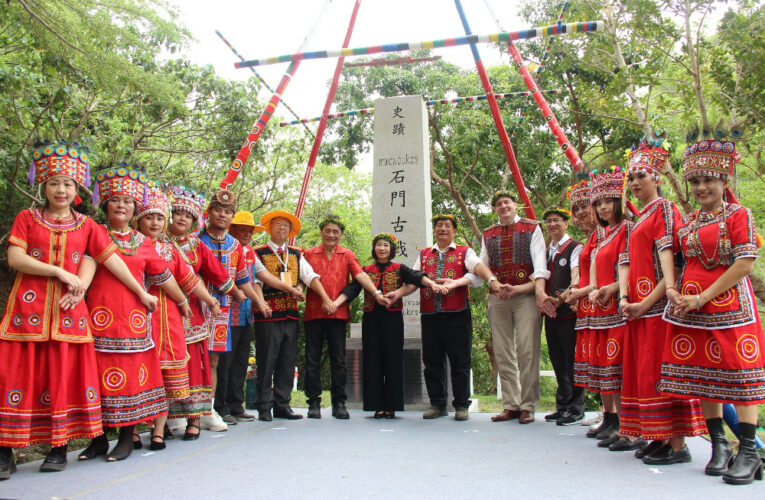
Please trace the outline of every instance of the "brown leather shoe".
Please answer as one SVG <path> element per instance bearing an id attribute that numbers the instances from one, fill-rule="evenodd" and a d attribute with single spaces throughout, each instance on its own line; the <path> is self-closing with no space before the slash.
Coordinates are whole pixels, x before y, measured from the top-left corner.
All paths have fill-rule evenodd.
<path id="1" fill-rule="evenodd" d="M 491 416 L 491 421 L 496 422 L 507 421 L 519 418 L 521 412 L 517 410 L 504 409 L 502 412 L 492 417 Z"/>
<path id="2" fill-rule="evenodd" d="M 535 421 L 535 417 L 533 412 L 526 410 L 521 410 L 519 419 L 519 423 L 524 424 L 526 424 L 531 423 Z"/>

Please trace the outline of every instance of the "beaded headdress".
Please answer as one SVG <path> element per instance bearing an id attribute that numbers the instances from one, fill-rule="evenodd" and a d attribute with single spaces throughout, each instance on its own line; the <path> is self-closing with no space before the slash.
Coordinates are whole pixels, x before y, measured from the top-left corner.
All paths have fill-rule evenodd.
<path id="1" fill-rule="evenodd" d="M 374 247 L 378 240 L 383 240 L 388 242 L 394 251 L 397 247 L 398 243 L 398 239 L 393 235 L 389 233 L 383 233 L 377 233 L 372 239 L 372 246 Z"/>
<path id="2" fill-rule="evenodd" d="M 661 146 L 663 138 L 659 138 L 654 140 L 647 140 L 644 136 L 638 146 L 633 146 L 628 155 L 628 161 L 627 170 L 631 173 L 644 173 L 651 176 L 654 180 L 660 180 L 662 174 L 666 168 L 669 156 L 669 152 Z"/>
<path id="3" fill-rule="evenodd" d="M 201 224 L 206 200 L 202 194 L 190 189 L 188 189 L 183 186 L 170 186 L 168 192 L 172 211 L 180 210 L 189 213 L 195 218 L 198 224 Z"/>
<path id="4" fill-rule="evenodd" d="M 226 188 L 222 188 L 214 192 L 210 200 L 207 208 L 220 207 L 232 210 L 233 212 L 237 212 L 237 199 L 233 192 Z"/>
<path id="5" fill-rule="evenodd" d="M 682 178 L 686 181 L 692 177 L 707 176 L 719 178 L 724 181 L 729 179 L 733 172 L 735 165 L 740 159 L 740 154 L 736 151 L 734 142 L 726 140 L 706 139 L 697 142 L 686 148 L 682 158 L 683 172 Z"/>
<path id="6" fill-rule="evenodd" d="M 572 209 L 577 205 L 581 204 L 590 205 L 590 199 L 591 187 L 588 179 L 583 179 L 578 182 L 568 187 L 566 193 Z"/>
<path id="7" fill-rule="evenodd" d="M 148 194 L 146 203 L 142 205 L 140 210 L 136 214 L 137 219 L 150 214 L 159 214 L 167 217 L 170 206 L 170 200 L 167 194 L 156 186 L 152 186 L 148 188 Z"/>
<path id="8" fill-rule="evenodd" d="M 105 201 L 115 196 L 121 195 L 130 197 L 138 203 L 144 205 L 147 201 L 148 193 L 147 178 L 145 172 L 138 166 L 128 166 L 123 163 L 108 168 L 99 172 L 96 177 L 96 188 L 93 189 L 94 202 Z"/>
<path id="9" fill-rule="evenodd" d="M 91 181 L 90 176 L 88 153 L 88 148 L 75 143 L 69 144 L 63 140 L 55 143 L 46 142 L 35 144 L 35 149 L 32 155 L 32 161 L 27 176 L 30 185 L 34 185 L 35 181 L 40 184 L 53 177 L 64 176 L 71 178 L 82 186 L 90 186 Z"/>
<path id="10" fill-rule="evenodd" d="M 601 199 L 609 199 L 620 198 L 624 201 L 626 185 L 626 176 L 620 167 L 612 165 L 609 169 L 595 170 L 590 173 L 591 181 L 591 188 L 590 199 L 592 204 Z"/>

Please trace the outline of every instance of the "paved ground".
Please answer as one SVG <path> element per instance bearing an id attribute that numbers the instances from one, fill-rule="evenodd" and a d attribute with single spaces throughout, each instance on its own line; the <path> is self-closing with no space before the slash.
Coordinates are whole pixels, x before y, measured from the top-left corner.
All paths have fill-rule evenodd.
<path id="1" fill-rule="evenodd" d="M 37 472 L 40 462 L 23 464 L 10 480 L 0 483 L 0 498 L 102 498 L 112 500 L 134 498 L 314 498 L 577 498 L 622 500 L 632 498 L 709 499 L 763 498 L 765 488 L 762 481 L 750 486 L 731 486 L 702 473 L 710 451 L 709 444 L 699 437 L 689 440 L 694 462 L 660 468 L 646 466 L 628 453 L 616 453 L 596 448 L 595 441 L 584 437 L 585 426 L 561 427 L 543 421 L 538 413 L 536 422 L 527 426 L 515 422 L 491 423 L 489 413 L 472 413 L 468 422 L 455 422 L 453 418 L 424 421 L 419 412 L 404 412 L 395 420 L 373 420 L 364 412 L 353 410 L 349 421 L 334 420 L 326 409 L 322 420 L 285 421 L 240 423 L 224 433 L 204 432 L 197 442 L 169 441 L 167 449 L 159 452 L 137 451 L 125 462 L 107 463 L 101 460 L 77 464 L 75 454 L 70 454 L 70 464 L 65 472 L 44 474 Z"/>

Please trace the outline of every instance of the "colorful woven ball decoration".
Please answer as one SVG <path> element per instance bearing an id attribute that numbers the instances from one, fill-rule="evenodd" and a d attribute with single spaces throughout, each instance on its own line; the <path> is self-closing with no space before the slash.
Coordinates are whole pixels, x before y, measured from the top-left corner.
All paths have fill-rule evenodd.
<path id="1" fill-rule="evenodd" d="M 97 189 L 94 189 L 94 202 L 105 201 L 115 196 L 127 196 L 131 198 L 141 205 L 147 204 L 148 198 L 148 193 L 147 178 L 145 172 L 138 166 L 131 166 L 121 163 L 110 167 L 99 172 L 96 176 Z"/>
<path id="2" fill-rule="evenodd" d="M 208 206 L 208 210 L 214 207 L 221 207 L 236 212 L 237 208 L 237 200 L 235 194 L 231 190 L 223 188 L 225 189 L 219 189 L 213 193 Z"/>
<path id="3" fill-rule="evenodd" d="M 88 148 L 80 145 L 76 142 L 69 144 L 63 140 L 53 143 L 48 141 L 36 144 L 32 156 L 32 161 L 26 178 L 31 185 L 40 184 L 54 177 L 63 176 L 71 178 L 82 186 L 90 186 L 91 182 L 89 166 Z"/>

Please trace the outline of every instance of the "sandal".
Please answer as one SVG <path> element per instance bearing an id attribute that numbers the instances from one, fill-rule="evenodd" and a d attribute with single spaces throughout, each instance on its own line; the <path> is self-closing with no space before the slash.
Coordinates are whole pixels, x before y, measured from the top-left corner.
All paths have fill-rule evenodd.
<path id="1" fill-rule="evenodd" d="M 201 429 L 199 425 L 188 423 L 184 435 L 182 439 L 185 441 L 191 441 L 196 440 L 200 437 Z M 189 428 L 196 428 L 198 432 L 194 433 L 189 432 Z"/>
<path id="2" fill-rule="evenodd" d="M 170 440 L 175 439 L 175 437 L 167 424 L 165 424 L 163 435 L 164 440 Z"/>
<path id="3" fill-rule="evenodd" d="M 137 450 L 143 448 L 143 445 L 140 438 L 140 434 L 136 432 L 134 432 L 132 437 L 133 449 Z"/>
<path id="4" fill-rule="evenodd" d="M 156 435 L 152 435 L 151 437 L 149 449 L 154 451 L 166 449 L 165 439 L 161 436 Z"/>

